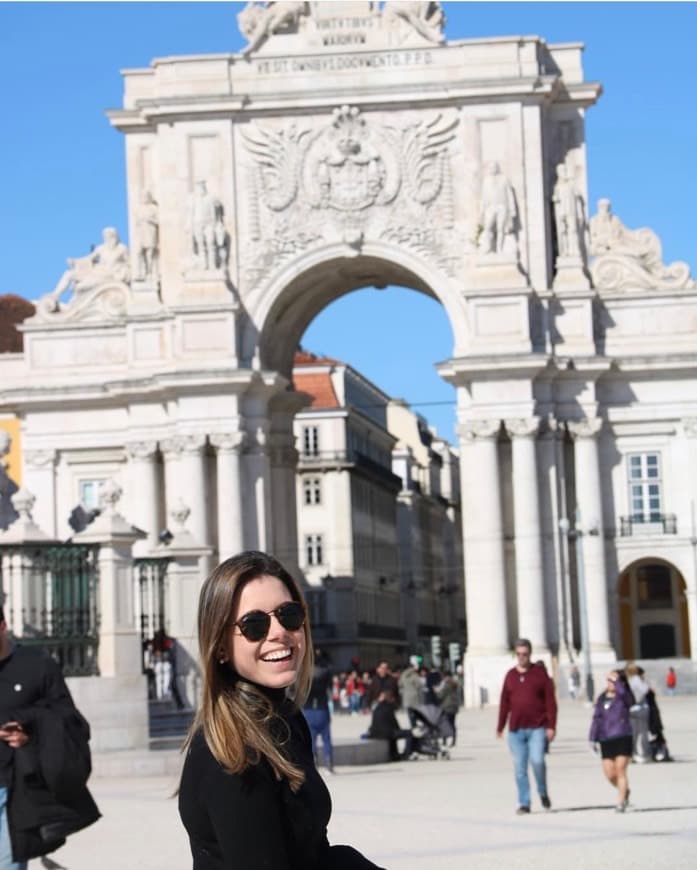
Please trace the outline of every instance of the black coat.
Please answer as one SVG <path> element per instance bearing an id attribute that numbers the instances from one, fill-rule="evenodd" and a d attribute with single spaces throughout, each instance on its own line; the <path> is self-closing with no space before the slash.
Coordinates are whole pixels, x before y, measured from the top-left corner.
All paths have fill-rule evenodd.
<path id="1" fill-rule="evenodd" d="M 328 790 L 314 765 L 309 730 L 303 716 L 292 703 L 277 696 L 272 698 L 276 706 L 288 756 L 304 770 L 306 780 L 297 793 L 293 793 L 285 781 L 279 782 L 265 759 L 251 766 L 242 774 L 228 774 L 214 757 L 200 731 L 194 738 L 188 750 L 183 769 L 179 795 L 179 812 L 190 839 L 194 870 L 380 870 L 350 846 L 329 846 L 326 830 L 331 813 L 331 802 Z"/>
<path id="2" fill-rule="evenodd" d="M 14 720 L 22 724 L 31 739 L 23 748 L 10 750 L 8 820 L 14 861 L 23 861 L 50 853 L 64 844 L 66 836 L 95 822 L 101 815 L 85 785 L 91 771 L 88 724 L 75 707 L 58 665 L 48 654 L 39 649 L 16 647 L 8 658 L 0 662 L 0 716 L 2 722 Z"/>

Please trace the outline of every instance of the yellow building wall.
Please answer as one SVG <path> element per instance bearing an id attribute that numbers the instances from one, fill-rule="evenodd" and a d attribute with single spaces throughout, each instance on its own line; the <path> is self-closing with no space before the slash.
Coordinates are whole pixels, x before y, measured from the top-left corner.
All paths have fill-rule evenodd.
<path id="1" fill-rule="evenodd" d="M 12 417 L 0 418 L 0 428 L 6 431 L 10 436 L 12 440 L 9 454 L 2 458 L 0 461 L 7 463 L 7 471 L 10 478 L 19 486 L 21 486 L 21 454 L 20 431 L 20 421 L 16 418 Z"/>

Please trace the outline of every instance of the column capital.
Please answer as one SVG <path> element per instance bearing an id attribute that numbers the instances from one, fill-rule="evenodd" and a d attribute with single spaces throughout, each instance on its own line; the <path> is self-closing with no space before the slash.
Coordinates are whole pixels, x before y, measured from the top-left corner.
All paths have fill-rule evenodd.
<path id="1" fill-rule="evenodd" d="M 28 450 L 23 453 L 24 461 L 28 468 L 35 469 L 43 469 L 54 465 L 56 460 L 57 450 L 49 448 L 48 449 Z"/>
<path id="2" fill-rule="evenodd" d="M 461 440 L 473 442 L 476 438 L 483 439 L 492 439 L 497 437 L 500 430 L 501 423 L 500 419 L 473 419 L 459 423 L 456 427 L 457 433 Z"/>
<path id="3" fill-rule="evenodd" d="M 164 439 L 160 443 L 160 449 L 167 458 L 180 458 L 183 453 L 194 454 L 201 453 L 206 444 L 206 436 L 198 434 L 188 434 L 186 435 L 177 435 Z"/>
<path id="4" fill-rule="evenodd" d="M 684 431 L 686 436 L 691 437 L 697 437 L 697 417 L 686 417 L 688 418 L 683 418 L 682 423 Z"/>
<path id="5" fill-rule="evenodd" d="M 593 417 L 574 421 L 567 421 L 568 429 L 573 438 L 595 438 L 601 430 L 603 423 L 602 417 Z"/>
<path id="6" fill-rule="evenodd" d="M 524 418 L 519 418 L 505 419 L 504 423 L 507 431 L 511 437 L 520 438 L 534 438 L 540 429 L 540 417 L 535 416 Z"/>
<path id="7" fill-rule="evenodd" d="M 245 445 L 246 435 L 243 431 L 231 431 L 222 433 L 214 433 L 209 436 L 209 440 L 212 446 L 220 453 L 240 453 Z"/>
<path id="8" fill-rule="evenodd" d="M 133 460 L 152 460 L 157 450 L 157 441 L 153 440 L 137 440 L 139 441 L 128 442 L 125 446 L 128 457 Z"/>

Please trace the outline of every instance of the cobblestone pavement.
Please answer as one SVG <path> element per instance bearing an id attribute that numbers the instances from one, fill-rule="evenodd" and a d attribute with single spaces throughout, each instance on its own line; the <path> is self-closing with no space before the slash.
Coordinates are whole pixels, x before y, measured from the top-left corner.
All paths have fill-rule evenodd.
<path id="1" fill-rule="evenodd" d="M 344 767 L 327 779 L 334 803 L 330 841 L 351 843 L 388 870 L 426 870 L 430 868 L 537 868 L 613 868 L 694 867 L 697 844 L 697 697 L 659 698 L 669 745 L 675 762 L 630 766 L 631 808 L 624 816 L 614 812 L 614 792 L 602 777 L 599 760 L 590 753 L 586 741 L 590 709 L 581 703 L 561 703 L 558 735 L 549 757 L 548 774 L 552 811 L 544 812 L 535 798 L 530 816 L 517 818 L 512 767 L 506 744 L 494 738 L 496 709 L 461 712 L 458 717 L 459 739 L 450 761 L 423 760 L 367 767 Z M 185 870 L 191 867 L 188 843 L 177 817 L 174 778 L 108 779 L 94 779 L 90 785 L 105 818 L 73 838 L 51 857 L 69 870 Z M 366 716 L 339 716 L 334 719 L 335 739 L 357 737 L 367 724 Z M 38 870 L 40 862 L 32 862 L 29 870 Z"/>

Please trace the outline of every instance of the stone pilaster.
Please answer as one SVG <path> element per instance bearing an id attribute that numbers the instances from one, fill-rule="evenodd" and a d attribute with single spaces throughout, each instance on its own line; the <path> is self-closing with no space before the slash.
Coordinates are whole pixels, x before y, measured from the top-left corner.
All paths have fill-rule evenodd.
<path id="1" fill-rule="evenodd" d="M 259 424 L 248 429 L 244 457 L 248 491 L 253 493 L 253 501 L 245 519 L 249 521 L 249 546 L 263 550 L 271 546 L 271 533 L 269 521 L 270 502 L 270 472 L 269 449 L 267 425 Z"/>
<path id="2" fill-rule="evenodd" d="M 541 540 L 540 512 L 535 439 L 541 422 L 538 417 L 517 419 L 506 419 L 505 425 L 512 441 L 516 581 L 518 616 L 518 635 L 529 638 L 535 650 L 547 649 L 547 638 L 545 622 L 545 603 Z"/>
<path id="3" fill-rule="evenodd" d="M 57 537 L 56 496 L 56 467 L 57 451 L 53 449 L 28 449 L 23 452 L 23 486 L 35 494 L 37 502 L 33 512 L 37 525 L 45 531 L 51 537 Z"/>
<path id="4" fill-rule="evenodd" d="M 218 539 L 218 558 L 222 561 L 244 550 L 241 455 L 244 445 L 244 433 L 238 431 L 214 434 L 210 436 L 210 441 L 216 452 L 217 474 L 217 517 Z"/>
<path id="5" fill-rule="evenodd" d="M 689 531 L 693 554 L 692 564 L 693 568 L 691 580 L 686 576 L 688 613 L 688 620 L 690 636 L 690 656 L 693 661 L 697 660 L 697 498 L 693 498 L 690 503 Z M 688 458 L 689 480 L 694 481 L 697 477 L 697 417 L 687 417 L 682 420 L 683 430 L 688 443 Z"/>
<path id="6" fill-rule="evenodd" d="M 602 418 L 595 417 L 567 423 L 568 428 L 574 440 L 574 453 L 576 504 L 581 517 L 581 534 L 580 544 L 583 554 L 586 582 L 586 598 L 589 617 L 591 650 L 610 651 L 607 569 L 606 565 L 598 444 L 597 439 L 602 427 Z"/>
<path id="7" fill-rule="evenodd" d="M 506 599 L 499 459 L 497 440 L 500 427 L 500 420 L 471 420 L 458 425 L 463 498 L 463 526 L 468 632 L 468 655 L 501 654 L 507 652 L 509 644 Z"/>

